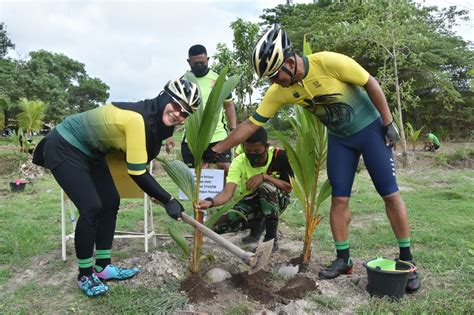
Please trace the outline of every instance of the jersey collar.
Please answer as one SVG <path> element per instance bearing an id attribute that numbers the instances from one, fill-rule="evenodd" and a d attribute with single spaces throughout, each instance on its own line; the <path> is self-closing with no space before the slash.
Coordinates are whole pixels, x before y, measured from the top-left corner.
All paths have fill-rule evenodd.
<path id="1" fill-rule="evenodd" d="M 309 61 L 307 57 L 308 56 L 303 55 L 302 58 L 304 63 L 304 67 L 305 71 L 303 79 L 305 79 L 307 77 L 309 70 Z"/>

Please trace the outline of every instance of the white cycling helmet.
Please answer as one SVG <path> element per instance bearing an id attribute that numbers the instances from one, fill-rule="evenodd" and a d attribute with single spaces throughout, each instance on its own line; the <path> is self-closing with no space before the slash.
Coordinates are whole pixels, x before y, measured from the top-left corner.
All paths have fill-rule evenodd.
<path id="1" fill-rule="evenodd" d="M 165 85 L 164 90 L 166 93 L 170 95 L 174 102 L 180 105 L 186 113 L 190 115 L 197 110 L 200 105 L 201 101 L 201 97 L 199 89 L 197 85 L 183 78 L 175 80 L 171 80 Z"/>
<path id="2" fill-rule="evenodd" d="M 292 52 L 290 41 L 285 30 L 280 29 L 279 25 L 275 24 L 272 28 L 267 31 L 258 42 L 253 51 L 252 56 L 252 62 L 255 72 L 260 78 L 265 77 L 271 77 L 275 75 L 281 67 L 286 57 Z"/>

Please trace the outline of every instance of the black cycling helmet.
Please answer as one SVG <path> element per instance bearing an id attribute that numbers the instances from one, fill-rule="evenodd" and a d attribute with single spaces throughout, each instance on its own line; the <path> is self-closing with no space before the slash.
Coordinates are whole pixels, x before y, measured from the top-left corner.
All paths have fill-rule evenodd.
<path id="1" fill-rule="evenodd" d="M 276 24 L 264 34 L 258 42 L 255 47 L 252 54 L 252 62 L 255 72 L 260 78 L 265 77 L 271 77 L 276 74 L 283 64 L 285 59 L 292 51 L 291 44 L 286 32 L 278 27 L 280 26 Z"/>
<path id="2" fill-rule="evenodd" d="M 201 102 L 201 98 L 200 91 L 197 84 L 191 82 L 183 78 L 178 78 L 180 79 L 170 81 L 165 85 L 164 90 L 167 94 L 169 94 L 175 103 L 179 104 L 186 113 L 190 115 L 197 110 Z"/>

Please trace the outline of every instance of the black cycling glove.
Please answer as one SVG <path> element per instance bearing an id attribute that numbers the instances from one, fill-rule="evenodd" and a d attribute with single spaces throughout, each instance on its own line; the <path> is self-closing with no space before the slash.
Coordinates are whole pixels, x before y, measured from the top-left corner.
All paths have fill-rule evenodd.
<path id="1" fill-rule="evenodd" d="M 387 145 L 388 145 L 392 147 L 396 144 L 399 139 L 399 133 L 397 128 L 393 122 L 393 121 L 387 125 L 383 127 L 383 131 Z"/>
<path id="2" fill-rule="evenodd" d="M 176 220 L 180 218 L 181 218 L 181 213 L 184 212 L 184 208 L 179 202 L 179 201 L 173 198 L 171 198 L 165 205 L 165 209 L 168 215 L 174 219 Z"/>

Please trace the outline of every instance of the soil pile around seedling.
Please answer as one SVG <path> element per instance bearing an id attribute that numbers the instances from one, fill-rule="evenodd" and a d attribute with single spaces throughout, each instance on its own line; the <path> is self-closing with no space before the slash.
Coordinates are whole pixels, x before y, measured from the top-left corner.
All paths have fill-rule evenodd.
<path id="1" fill-rule="evenodd" d="M 181 282 L 180 291 L 184 291 L 188 295 L 189 301 L 193 303 L 207 300 L 212 298 L 216 295 L 216 291 L 207 286 L 205 282 L 201 276 L 197 274 L 191 274 Z"/>
<path id="2" fill-rule="evenodd" d="M 268 305 L 277 303 L 286 304 L 295 299 L 301 299 L 308 292 L 318 290 L 317 283 L 309 278 L 304 276 L 299 276 L 289 279 L 280 289 L 275 283 L 270 272 L 263 270 L 251 275 L 246 272 L 243 272 L 232 275 L 231 279 L 227 280 L 231 285 L 239 290 L 253 300 L 261 304 Z M 213 285 L 207 285 L 205 281 L 199 275 L 191 274 L 181 284 L 180 291 L 184 291 L 188 295 L 190 302 L 201 302 L 215 297 L 219 291 L 217 287 Z"/>
<path id="3" fill-rule="evenodd" d="M 318 291 L 318 287 L 316 283 L 311 279 L 307 277 L 303 276 L 297 276 L 297 277 L 289 279 L 283 288 L 276 292 L 279 295 L 291 300 L 298 299 L 302 299 L 307 292 L 314 291 Z"/>

